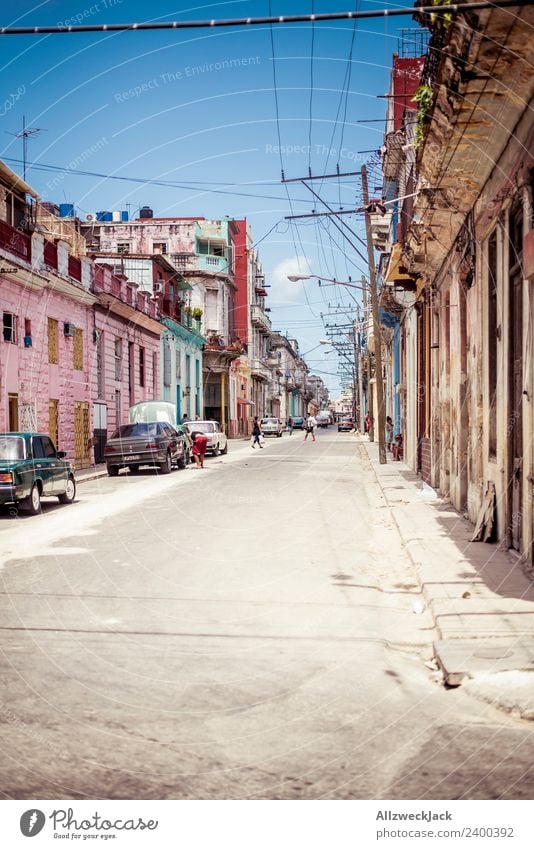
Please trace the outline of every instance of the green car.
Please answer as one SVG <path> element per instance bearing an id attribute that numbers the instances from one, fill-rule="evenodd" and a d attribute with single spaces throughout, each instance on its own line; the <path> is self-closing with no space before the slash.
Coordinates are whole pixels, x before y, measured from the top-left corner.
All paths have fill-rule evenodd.
<path id="1" fill-rule="evenodd" d="M 69 504 L 74 501 L 76 494 L 76 486 L 73 467 L 69 461 L 65 460 L 65 452 L 57 451 L 51 439 L 46 433 L 0 433 L 0 504 L 14 503 L 26 511 L 34 515 L 41 511 L 41 497 L 56 496 L 62 504 Z"/>

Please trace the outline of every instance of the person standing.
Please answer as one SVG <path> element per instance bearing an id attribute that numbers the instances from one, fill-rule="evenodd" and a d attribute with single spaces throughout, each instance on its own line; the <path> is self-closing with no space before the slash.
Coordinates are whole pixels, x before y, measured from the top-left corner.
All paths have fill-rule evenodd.
<path id="1" fill-rule="evenodd" d="M 386 446 L 388 450 L 391 450 L 393 439 L 394 425 L 391 417 L 387 415 L 386 420 L 385 434 L 386 442 Z"/>
<path id="2" fill-rule="evenodd" d="M 368 433 L 370 432 L 371 424 L 371 420 L 369 412 L 367 412 L 365 418 L 365 432 Z"/>
<path id="3" fill-rule="evenodd" d="M 208 437 L 203 433 L 196 431 L 192 433 L 193 446 L 192 449 L 192 453 L 194 457 L 197 468 L 204 468 L 204 459 L 207 449 Z"/>
<path id="4" fill-rule="evenodd" d="M 257 443 L 260 448 L 264 448 L 260 440 L 261 434 L 261 430 L 257 415 L 254 419 L 252 433 L 253 438 L 252 443 L 252 448 L 256 448 L 255 447 Z"/>
<path id="5" fill-rule="evenodd" d="M 289 416 L 287 420 L 287 427 L 290 435 L 292 435 L 293 429 L 293 420 L 291 416 Z"/>
<path id="6" fill-rule="evenodd" d="M 315 433 L 315 429 L 317 426 L 317 421 L 313 415 L 307 417 L 306 425 L 305 442 L 307 439 L 309 434 L 311 434 L 313 443 L 316 441 Z"/>

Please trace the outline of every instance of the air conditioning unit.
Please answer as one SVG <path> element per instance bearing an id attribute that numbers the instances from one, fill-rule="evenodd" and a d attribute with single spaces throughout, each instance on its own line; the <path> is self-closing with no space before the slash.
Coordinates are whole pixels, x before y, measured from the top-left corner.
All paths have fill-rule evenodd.
<path id="1" fill-rule="evenodd" d="M 97 222 L 97 213 L 95 212 L 91 212 L 86 214 L 85 221 L 89 223 L 93 223 Z"/>
<path id="2" fill-rule="evenodd" d="M 64 322 L 64 336 L 67 337 L 74 337 L 75 331 L 75 325 L 69 322 Z"/>

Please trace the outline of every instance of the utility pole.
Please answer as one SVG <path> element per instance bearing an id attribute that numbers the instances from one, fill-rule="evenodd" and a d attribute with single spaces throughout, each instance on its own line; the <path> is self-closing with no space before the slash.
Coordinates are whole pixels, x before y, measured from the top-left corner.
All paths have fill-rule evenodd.
<path id="1" fill-rule="evenodd" d="M 370 381 L 371 381 L 371 371 L 372 357 L 368 346 L 366 343 L 367 377 L 367 402 L 370 421 L 369 437 L 370 441 L 374 441 L 374 404 Z M 368 324 L 368 306 L 367 283 L 365 276 L 363 274 L 361 280 L 363 292 L 364 318 L 364 324 Z M 362 433 L 365 430 L 363 421 L 365 420 L 362 417 Z"/>
<path id="2" fill-rule="evenodd" d="M 378 308 L 378 299 L 371 226 L 371 218 L 369 208 L 369 197 L 366 165 L 364 163 L 361 168 L 363 199 L 365 210 L 365 219 L 370 285 L 370 293 L 374 335 L 375 339 L 375 373 L 377 396 L 377 414 L 379 457 L 380 464 L 387 464 L 385 440 L 385 415 L 383 391 L 383 380 L 381 348 L 381 337 Z M 374 428 L 370 435 L 370 439 L 374 440 Z M 373 416 L 370 412 L 372 427 L 373 429 Z M 369 397 L 373 397 L 369 386 Z"/>

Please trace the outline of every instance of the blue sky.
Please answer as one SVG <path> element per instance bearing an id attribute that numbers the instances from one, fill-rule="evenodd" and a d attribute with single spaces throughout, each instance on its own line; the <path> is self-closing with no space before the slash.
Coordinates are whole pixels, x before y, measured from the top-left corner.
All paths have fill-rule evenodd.
<path id="1" fill-rule="evenodd" d="M 21 128 L 23 114 L 27 125 L 43 129 L 30 139 L 28 180 L 46 200 L 74 203 L 80 216 L 102 209 L 129 209 L 134 216 L 141 205 L 149 204 L 157 215 L 249 218 L 271 286 L 269 302 L 274 327 L 297 338 L 304 352 L 326 337 L 323 323 L 347 322 L 344 316 L 323 315 L 354 306 L 353 292 L 338 286 L 319 288 L 314 280 L 301 285 L 287 282 L 286 273 L 299 270 L 341 280 L 358 279 L 365 265 L 328 218 L 289 224 L 284 217 L 321 208 L 302 185 L 280 185 L 281 167 L 288 178 L 336 171 L 357 171 L 364 160 L 371 160 L 370 191 L 375 186 L 370 150 L 381 147 L 383 123 L 385 100 L 377 97 L 387 92 L 392 53 L 397 49 L 400 27 L 416 27 L 409 17 L 393 19 L 349 23 L 299 24 L 273 28 L 274 64 L 270 27 L 177 31 L 6 37 L 1 39 L 0 155 L 21 174 L 22 142 L 8 135 Z M 147 21 L 151 6 L 139 0 L 46 0 L 36 3 L 4 0 L 0 14 L 2 26 Z M 245 0 L 198 5 L 178 0 L 157 0 L 158 20 L 224 18 L 269 14 L 269 0 Z M 287 14 L 405 6 L 365 0 L 334 3 L 330 0 L 271 0 L 272 14 Z M 359 177 L 313 184 L 322 197 L 336 207 L 360 205 Z M 338 387 L 336 355 L 324 353 L 325 345 L 309 356 L 310 367 L 322 375 L 334 393 Z M 169 182 L 182 186 L 153 185 L 80 175 L 80 171 Z M 37 169 L 40 165 L 70 166 L 76 174 L 60 174 Z M 347 222 L 363 237 L 362 216 L 346 216 Z"/>

